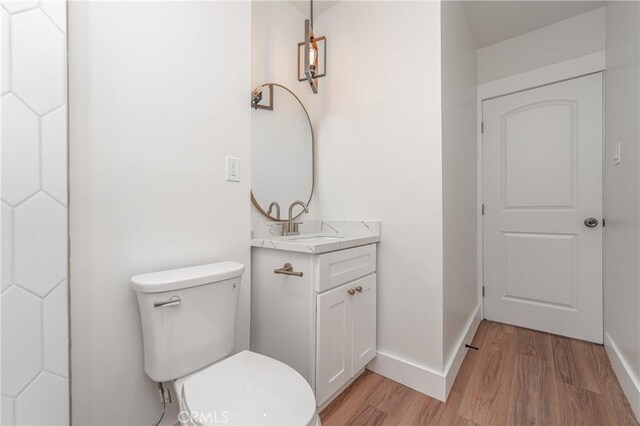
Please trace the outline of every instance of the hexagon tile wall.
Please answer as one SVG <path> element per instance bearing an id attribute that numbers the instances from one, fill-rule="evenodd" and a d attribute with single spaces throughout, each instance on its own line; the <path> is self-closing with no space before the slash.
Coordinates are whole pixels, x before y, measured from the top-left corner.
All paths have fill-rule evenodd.
<path id="1" fill-rule="evenodd" d="M 2 273 L 1 316 L 2 376 L 0 384 L 2 425 L 69 424 L 67 239 L 67 187 L 66 0 L 29 1 L 18 0 L 2 2 L 0 8 L 2 57 L 1 80 L 1 159 L 2 238 L 1 265 Z"/>

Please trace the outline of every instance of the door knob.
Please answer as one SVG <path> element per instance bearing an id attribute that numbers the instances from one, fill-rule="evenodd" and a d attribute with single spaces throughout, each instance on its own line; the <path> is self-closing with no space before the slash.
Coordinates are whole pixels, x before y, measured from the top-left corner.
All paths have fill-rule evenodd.
<path id="1" fill-rule="evenodd" d="M 348 289 L 347 292 L 351 295 L 353 296 L 355 294 L 355 290 L 353 289 Z"/>
<path id="2" fill-rule="evenodd" d="M 593 228 L 597 226 L 599 222 L 598 221 L 596 218 L 591 217 L 584 219 L 584 225 L 588 227 Z"/>
<path id="3" fill-rule="evenodd" d="M 360 286 L 356 286 L 355 289 L 357 292 L 362 292 L 363 290 L 364 289 Z"/>

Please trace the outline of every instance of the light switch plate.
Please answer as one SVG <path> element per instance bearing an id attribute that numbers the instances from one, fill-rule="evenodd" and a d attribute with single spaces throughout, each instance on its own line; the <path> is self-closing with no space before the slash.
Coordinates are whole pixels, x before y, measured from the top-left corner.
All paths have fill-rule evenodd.
<path id="1" fill-rule="evenodd" d="M 236 157 L 226 156 L 226 181 L 235 182 L 240 182 L 240 159 Z"/>

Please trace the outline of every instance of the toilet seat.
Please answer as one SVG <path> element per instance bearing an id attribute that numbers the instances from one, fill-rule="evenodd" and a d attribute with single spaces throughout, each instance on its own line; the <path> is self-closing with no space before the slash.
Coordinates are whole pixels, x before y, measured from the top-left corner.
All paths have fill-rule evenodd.
<path id="1" fill-rule="evenodd" d="M 208 425 L 218 424 L 235 425 L 319 425 L 315 397 L 309 384 L 297 371 L 280 361 L 249 351 L 243 351 L 184 378 L 176 380 L 176 388 L 180 393 L 181 404 L 180 422 L 185 423 Z"/>

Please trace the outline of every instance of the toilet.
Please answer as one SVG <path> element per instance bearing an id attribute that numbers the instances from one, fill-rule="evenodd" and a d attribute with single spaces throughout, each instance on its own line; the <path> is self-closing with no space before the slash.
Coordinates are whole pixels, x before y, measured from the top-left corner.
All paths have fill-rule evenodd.
<path id="1" fill-rule="evenodd" d="M 178 419 L 182 425 L 320 425 L 314 394 L 309 384 L 297 371 L 280 361 L 246 350 L 231 356 L 234 346 L 238 296 L 245 265 L 235 262 L 222 262 L 133 276 L 130 286 L 136 291 L 142 324 L 145 372 L 153 380 L 160 383 L 171 383 L 171 392 L 180 409 Z"/>

